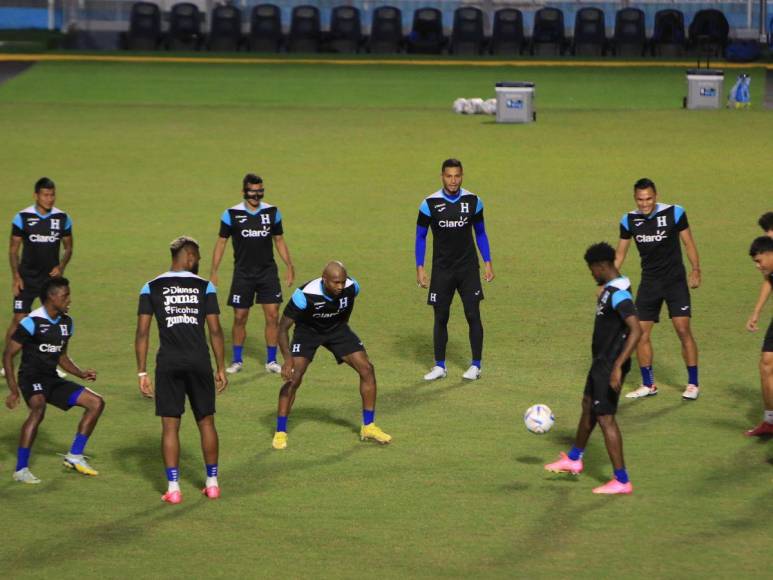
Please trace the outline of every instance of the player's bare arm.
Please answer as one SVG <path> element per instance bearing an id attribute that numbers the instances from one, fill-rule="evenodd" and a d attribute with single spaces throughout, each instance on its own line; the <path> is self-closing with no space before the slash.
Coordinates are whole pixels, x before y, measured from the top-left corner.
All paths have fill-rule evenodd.
<path id="1" fill-rule="evenodd" d="M 21 351 L 23 345 L 11 339 L 7 343 L 3 355 L 3 367 L 5 371 L 6 380 L 10 393 L 6 398 L 5 403 L 7 408 L 12 409 L 19 405 L 20 394 L 17 382 L 13 361 L 14 357 Z"/>
<path id="2" fill-rule="evenodd" d="M 209 279 L 216 287 L 218 284 L 218 270 L 220 265 L 226 248 L 227 239 L 219 236 L 218 237 L 214 246 L 210 275 Z"/>
<path id="3" fill-rule="evenodd" d="M 701 283 L 701 272 L 698 252 L 697 247 L 691 233 L 690 228 L 680 231 L 680 238 L 685 247 L 685 249 L 688 259 L 691 263 L 692 269 L 688 277 L 688 281 L 690 288 L 695 289 L 699 287 Z"/>
<path id="4" fill-rule="evenodd" d="M 416 267 L 417 273 L 417 283 L 420 287 L 425 289 L 429 287 L 429 278 L 423 265 L 421 265 Z"/>
<path id="5" fill-rule="evenodd" d="M 19 272 L 19 252 L 24 238 L 11 235 L 9 246 L 9 259 L 12 275 L 12 290 L 13 296 L 17 296 L 24 287 L 23 281 Z"/>
<path id="6" fill-rule="evenodd" d="M 759 330 L 758 321 L 763 308 L 773 290 L 773 286 L 765 279 L 761 287 L 757 302 L 752 313 L 746 323 L 746 329 L 750 332 L 755 332 Z"/>
<path id="7" fill-rule="evenodd" d="M 287 271 L 286 274 L 286 283 L 289 287 L 293 284 L 295 277 L 295 273 L 294 268 L 288 247 L 284 239 L 283 235 L 276 235 L 272 238 L 277 251 L 286 266 Z"/>
<path id="8" fill-rule="evenodd" d="M 629 247 L 630 247 L 631 239 L 620 238 L 618 241 L 617 247 L 615 251 L 615 258 L 614 265 L 616 269 L 620 270 L 626 258 Z"/>
<path id="9" fill-rule="evenodd" d="M 64 251 L 59 264 L 52 269 L 49 273 L 49 277 L 58 277 L 63 276 L 66 267 L 71 259 L 73 251 L 73 244 L 74 244 L 72 235 L 69 235 L 62 238 L 62 243 Z"/>
<path id="10" fill-rule="evenodd" d="M 492 282 L 495 277 L 492 261 L 489 261 L 484 263 L 484 279 L 488 282 Z"/>
<path id="11" fill-rule="evenodd" d="M 225 350 L 224 343 L 224 337 L 218 314 L 208 314 L 206 319 L 210 337 L 210 343 L 215 356 L 216 368 L 215 376 L 217 392 L 220 393 L 226 388 L 228 383 L 225 372 L 224 355 Z"/>
<path id="12" fill-rule="evenodd" d="M 69 356 L 65 350 L 59 358 L 58 365 L 59 366 L 69 373 L 81 379 L 92 382 L 96 380 L 97 376 L 96 370 L 92 369 L 81 369 Z"/>
<path id="13" fill-rule="evenodd" d="M 621 352 L 615 361 L 612 372 L 610 376 L 610 387 L 616 392 L 620 392 L 622 384 L 622 367 L 626 360 L 630 358 L 642 334 L 638 316 L 631 315 L 625 318 L 625 322 L 628 328 L 628 336 Z"/>
<path id="14" fill-rule="evenodd" d="M 135 338 L 135 355 L 136 355 L 139 390 L 144 397 L 153 398 L 153 386 L 146 369 L 147 356 L 149 344 L 149 335 L 152 318 L 152 315 L 146 314 L 139 314 Z"/>
<path id="15" fill-rule="evenodd" d="M 289 338 L 289 331 L 295 322 L 293 319 L 287 316 L 283 315 L 280 320 L 279 324 L 278 341 L 278 345 L 283 358 L 283 362 L 281 375 L 285 380 L 289 380 L 292 376 L 293 364 L 293 358 L 290 351 Z"/>

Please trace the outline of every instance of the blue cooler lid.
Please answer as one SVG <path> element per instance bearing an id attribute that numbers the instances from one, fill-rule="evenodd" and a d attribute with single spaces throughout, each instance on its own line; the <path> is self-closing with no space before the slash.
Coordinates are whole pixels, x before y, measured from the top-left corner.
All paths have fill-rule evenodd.
<path id="1" fill-rule="evenodd" d="M 692 69 L 687 69 L 686 73 L 689 75 L 702 76 L 724 76 L 724 71 L 718 69 L 698 68 L 694 68 Z"/>
<path id="2" fill-rule="evenodd" d="M 506 88 L 533 88 L 536 84 L 532 82 L 498 82 L 494 85 L 497 87 Z"/>

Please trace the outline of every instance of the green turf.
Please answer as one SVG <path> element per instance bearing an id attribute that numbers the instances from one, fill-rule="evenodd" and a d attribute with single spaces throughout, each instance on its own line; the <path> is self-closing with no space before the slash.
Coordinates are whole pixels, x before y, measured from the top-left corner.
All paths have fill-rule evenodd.
<path id="1" fill-rule="evenodd" d="M 769 152 L 773 119 L 760 109 L 764 71 L 752 69 L 753 111 L 688 112 L 679 108 L 686 88 L 682 69 L 503 69 L 279 65 L 41 64 L 0 88 L 0 213 L 7 221 L 30 201 L 33 181 L 45 173 L 57 181 L 60 206 L 73 214 L 76 253 L 70 268 L 77 333 L 69 347 L 74 360 L 97 368 L 107 409 L 87 450 L 102 475 L 91 480 L 63 472 L 54 453 L 67 451 L 78 416 L 51 409 L 34 448 L 31 467 L 45 482 L 35 489 L 10 482 L 23 410 L 2 411 L 0 421 L 0 518 L 8 531 L 0 549 L 0 570 L 12 576 L 335 577 L 763 577 L 772 563 L 767 517 L 772 507 L 770 443 L 746 440 L 740 433 L 761 417 L 757 367 L 761 337 L 742 330 L 761 283 L 746 254 L 759 214 L 771 209 Z M 351 323 L 367 346 L 379 376 L 378 423 L 396 438 L 386 449 L 358 442 L 359 406 L 355 376 L 322 352 L 308 374 L 290 421 L 290 448 L 281 454 L 270 450 L 278 381 L 262 373 L 262 324 L 253 312 L 245 367 L 218 402 L 223 499 L 209 503 L 196 495 L 204 473 L 192 419 L 184 417 L 181 469 L 185 502 L 176 508 L 157 501 L 164 486 L 157 418 L 137 391 L 132 347 L 137 294 L 143 283 L 168 267 L 166 243 L 183 232 L 201 239 L 206 273 L 221 211 L 238 201 L 241 175 L 256 170 L 266 178 L 267 200 L 280 206 L 300 282 L 315 277 L 327 259 L 341 258 L 364 288 Z M 547 476 L 541 465 L 571 444 L 588 360 L 595 288 L 581 257 L 588 243 L 617 240 L 617 221 L 632 205 L 630 185 L 644 174 L 657 181 L 663 201 L 685 206 L 702 258 L 704 286 L 694 293 L 695 333 L 700 349 L 704 393 L 698 403 L 686 404 L 679 397 L 685 377 L 675 336 L 666 323 L 655 332 L 656 375 L 663 388 L 657 399 L 622 403 L 619 418 L 636 493 L 628 498 L 596 498 L 589 490 L 612 473 L 598 433 L 588 448 L 586 473 L 578 479 Z M 486 332 L 484 377 L 472 385 L 460 381 L 469 356 L 462 311 L 456 303 L 450 324 L 449 379 L 428 385 L 419 379 L 431 364 L 431 312 L 415 282 L 412 241 L 417 208 L 423 197 L 438 188 L 439 161 L 453 155 L 465 161 L 467 188 L 482 195 L 497 275 L 482 306 Z M 496 126 L 490 117 L 456 117 L 449 107 L 456 96 L 491 96 L 497 80 L 535 80 L 539 122 L 528 126 Z M 520 414 L 537 401 L 552 406 L 558 421 L 548 436 L 534 436 L 524 430 Z M 221 269 L 222 307 L 231 269 L 229 258 Z M 638 282 L 635 249 L 624 270 Z M 8 322 L 8 307 L 0 310 L 0 325 Z"/>

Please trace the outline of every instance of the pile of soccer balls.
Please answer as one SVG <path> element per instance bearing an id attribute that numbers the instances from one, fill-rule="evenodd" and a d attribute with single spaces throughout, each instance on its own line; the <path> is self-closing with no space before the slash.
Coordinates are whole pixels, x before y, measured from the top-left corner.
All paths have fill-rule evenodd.
<path id="1" fill-rule="evenodd" d="M 527 429 L 533 433 L 538 434 L 543 434 L 547 432 L 552 428 L 555 419 L 553 413 L 549 407 L 543 404 L 537 404 L 528 408 L 524 415 L 524 422 Z"/>
<path id="2" fill-rule="evenodd" d="M 453 109 L 456 114 L 483 114 L 494 115 L 496 112 L 496 99 L 493 98 L 486 100 L 479 98 L 472 98 L 468 99 L 464 98 L 458 98 L 453 103 Z"/>

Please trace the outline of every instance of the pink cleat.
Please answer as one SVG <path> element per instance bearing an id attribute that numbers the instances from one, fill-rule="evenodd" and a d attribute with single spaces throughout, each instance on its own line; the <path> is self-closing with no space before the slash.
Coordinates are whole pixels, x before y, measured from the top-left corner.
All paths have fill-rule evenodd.
<path id="1" fill-rule="evenodd" d="M 597 487 L 592 490 L 594 494 L 605 494 L 609 495 L 614 494 L 631 494 L 633 490 L 631 482 L 623 483 L 620 482 L 616 479 L 612 479 L 604 485 Z"/>
<path id="2" fill-rule="evenodd" d="M 173 504 L 178 504 L 182 502 L 182 497 L 181 493 L 178 489 L 177 491 L 168 491 L 162 495 L 161 499 L 165 502 Z"/>
<path id="3" fill-rule="evenodd" d="M 773 435 L 773 424 L 763 421 L 758 425 L 754 428 L 751 429 L 744 432 L 745 435 L 750 437 L 759 436 L 766 436 Z"/>
<path id="4" fill-rule="evenodd" d="M 547 464 L 544 466 L 545 470 L 556 473 L 570 473 L 574 475 L 580 474 L 584 468 L 582 459 L 572 460 L 568 457 L 566 453 L 561 452 L 559 460 L 552 463 Z"/>
<path id="5" fill-rule="evenodd" d="M 210 486 L 202 489 L 202 494 L 206 496 L 210 499 L 218 499 L 220 496 L 220 490 L 219 486 Z"/>

